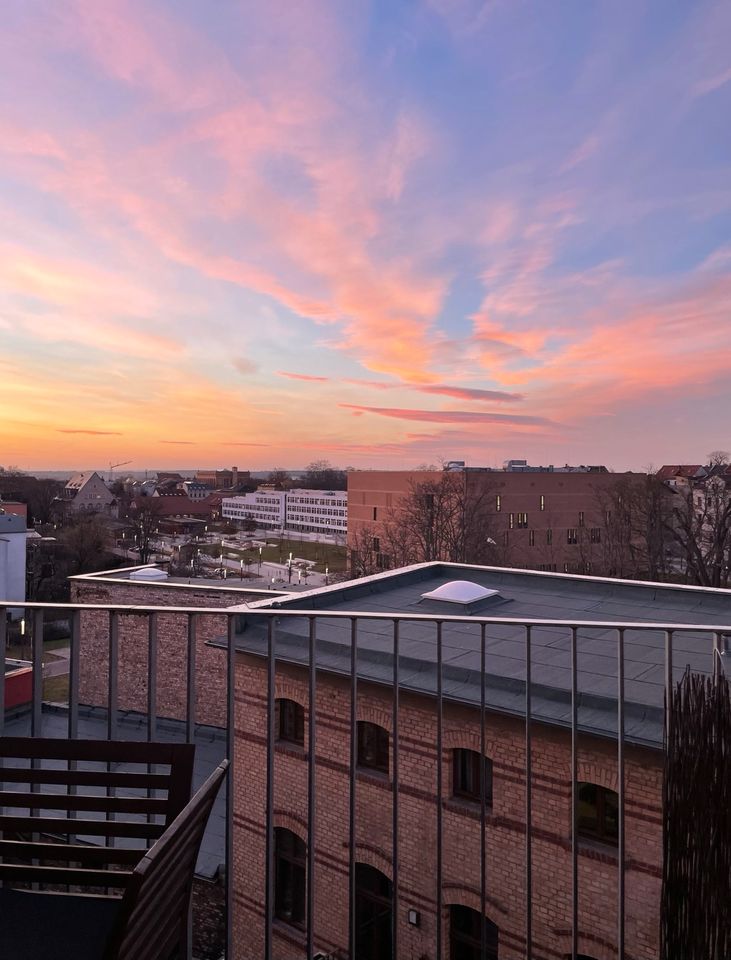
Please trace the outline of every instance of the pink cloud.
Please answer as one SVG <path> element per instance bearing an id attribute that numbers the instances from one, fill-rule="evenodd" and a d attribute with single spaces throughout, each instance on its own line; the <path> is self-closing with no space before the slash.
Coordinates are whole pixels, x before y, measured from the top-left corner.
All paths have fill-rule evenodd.
<path id="1" fill-rule="evenodd" d="M 124 435 L 119 431 L 110 431 L 86 429 L 57 429 L 56 432 L 66 434 L 80 434 L 94 436 L 119 436 Z"/>
<path id="2" fill-rule="evenodd" d="M 418 409 L 377 407 L 340 403 L 340 407 L 363 413 L 370 413 L 385 417 L 396 419 L 438 423 L 508 424 L 515 426 L 548 426 L 552 423 L 547 418 L 524 415 L 512 415 L 487 412 L 463 411 L 439 411 Z"/>
<path id="3" fill-rule="evenodd" d="M 286 371 L 277 371 L 277 375 L 285 378 L 309 382 L 327 382 L 330 378 L 323 376 L 318 376 Z"/>

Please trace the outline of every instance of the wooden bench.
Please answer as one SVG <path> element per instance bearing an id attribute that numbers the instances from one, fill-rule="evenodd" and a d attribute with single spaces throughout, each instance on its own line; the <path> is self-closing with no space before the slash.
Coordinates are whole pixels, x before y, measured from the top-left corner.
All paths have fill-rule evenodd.
<path id="1" fill-rule="evenodd" d="M 0 738 L 0 782 L 24 788 L 0 791 L 0 956 L 5 960 L 162 960 L 185 953 L 187 918 L 196 859 L 208 817 L 228 764 L 224 761 L 189 802 L 194 746 L 187 744 L 21 738 Z M 63 815 L 48 816 L 48 811 L 61 811 Z"/>

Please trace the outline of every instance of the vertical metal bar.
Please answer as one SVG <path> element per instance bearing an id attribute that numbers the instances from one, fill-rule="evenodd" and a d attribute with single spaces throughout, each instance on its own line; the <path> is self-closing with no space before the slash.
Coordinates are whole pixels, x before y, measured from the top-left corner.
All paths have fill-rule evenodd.
<path id="1" fill-rule="evenodd" d="M 31 725 L 31 736 L 36 737 L 42 736 L 42 704 L 43 682 L 43 637 L 44 615 L 43 610 L 33 610 L 32 621 L 32 662 L 33 666 L 32 681 L 32 702 Z"/>
<path id="2" fill-rule="evenodd" d="M 157 616 L 155 612 L 147 613 L 148 625 L 148 666 L 147 689 L 147 741 L 153 741 L 157 734 L 157 673 L 158 647 Z"/>
<path id="3" fill-rule="evenodd" d="M 665 632 L 665 712 L 666 744 L 670 736 L 672 717 L 673 687 L 673 631 L 669 630 Z"/>
<path id="4" fill-rule="evenodd" d="M 0 682 L 0 737 L 4 735 L 5 713 L 5 682 L 4 675 L 7 645 L 7 617 L 8 615 L 6 607 L 0 607 L 0 668 L 2 671 L 2 682 Z M 0 755 L 0 782 L 2 782 L 2 774 L 3 760 Z M 4 809 L 0 804 L 0 815 L 4 814 Z"/>
<path id="5" fill-rule="evenodd" d="M 443 705 L 442 672 L 443 651 L 442 646 L 442 623 L 437 621 L 437 634 L 436 641 L 437 649 L 436 676 L 437 696 L 437 741 L 436 745 L 437 761 L 436 767 L 437 777 L 437 807 L 436 858 L 436 960 L 442 960 L 442 912 L 443 880 L 443 831 L 442 814 L 443 792 Z"/>
<path id="6" fill-rule="evenodd" d="M 356 884 L 356 794 L 357 736 L 357 618 L 351 618 L 350 705 L 350 755 L 349 826 L 349 960 L 354 960 L 356 953 L 356 922 L 355 906 Z"/>
<path id="7" fill-rule="evenodd" d="M 118 664 L 119 642 L 119 612 L 110 610 L 109 618 L 108 684 L 107 723 L 107 739 L 111 741 L 117 739 L 118 701 Z M 115 838 L 108 835 L 105 839 L 105 845 L 115 847 Z M 107 787 L 106 792 L 108 797 L 114 796 L 115 788 Z M 106 820 L 115 820 L 115 814 L 107 811 Z M 107 762 L 107 771 L 111 772 L 113 763 Z"/>
<path id="8" fill-rule="evenodd" d="M 80 678 L 80 635 L 81 613 L 77 608 L 71 615 L 71 630 L 69 656 L 68 726 L 68 736 L 72 741 L 78 737 L 79 690 Z M 70 759 L 67 764 L 69 771 L 75 771 L 78 767 L 78 761 Z M 68 795 L 75 795 L 78 787 L 74 784 L 69 784 L 67 790 Z M 78 815 L 76 810 L 70 809 L 68 813 L 69 818 L 74 818 Z M 76 838 L 73 834 L 68 840 L 72 844 L 76 842 Z"/>
<path id="9" fill-rule="evenodd" d="M 236 649 L 235 645 L 236 633 L 236 615 L 228 615 L 227 628 L 227 757 L 229 761 L 226 790 L 226 824 L 225 897 L 226 919 L 226 957 L 231 959 L 234 955 L 233 922 L 234 900 L 233 896 L 234 890 L 233 821 L 235 796 L 234 791 L 235 714 Z"/>
<path id="10" fill-rule="evenodd" d="M 0 685 L 0 736 L 4 734 L 5 712 L 5 688 L 4 675 L 7 647 L 7 609 L 4 607 L 0 607 L 0 664 L 3 674 L 3 681 Z M 2 757 L 0 757 L 0 769 L 2 766 Z"/>
<path id="11" fill-rule="evenodd" d="M 571 627 L 571 748 L 571 863 L 572 915 L 571 926 L 572 960 L 576 960 L 578 945 L 578 850 L 577 827 L 578 805 L 578 742 L 577 719 L 578 712 L 577 667 L 577 627 Z"/>
<path id="12" fill-rule="evenodd" d="M 265 960 L 272 960 L 272 935 L 274 908 L 274 839 L 273 816 L 274 794 L 275 689 L 275 651 L 274 620 L 270 617 L 268 624 L 267 694 L 266 802 L 265 865 Z"/>
<path id="13" fill-rule="evenodd" d="M 392 716 L 393 763 L 392 780 L 392 934 L 392 957 L 396 960 L 399 955 L 398 949 L 399 905 L 399 857 L 398 834 L 399 812 L 399 620 L 394 617 L 393 624 L 393 671 Z"/>
<path id="14" fill-rule="evenodd" d="M 111 610 L 109 614 L 109 639 L 108 662 L 107 735 L 107 740 L 115 740 L 117 732 L 118 688 L 118 660 L 119 638 L 119 612 Z"/>
<path id="15" fill-rule="evenodd" d="M 531 627 L 526 624 L 525 633 L 526 677 L 525 694 L 525 814 L 526 822 L 525 867 L 525 887 L 526 891 L 525 918 L 526 960 L 532 960 L 532 696 Z"/>
<path id="16" fill-rule="evenodd" d="M 77 609 L 71 613 L 71 628 L 69 666 L 68 722 L 68 739 L 77 739 L 78 733 L 79 692 L 80 678 L 80 648 L 81 626 L 81 611 Z"/>
<path id="17" fill-rule="evenodd" d="M 624 630 L 620 628 L 617 632 L 618 636 L 617 655 L 618 659 L 617 668 L 618 685 L 617 689 L 618 701 L 617 721 L 618 725 L 618 752 L 617 756 L 618 776 L 618 927 L 617 931 L 618 957 L 623 959 L 625 955 L 625 808 L 625 793 L 624 782 L 625 778 L 624 747 L 625 723 L 625 697 Z"/>
<path id="18" fill-rule="evenodd" d="M 187 620 L 187 682 L 186 705 L 186 739 L 188 743 L 194 742 L 195 730 L 196 702 L 196 636 L 197 618 L 195 614 L 189 614 Z"/>
<path id="19" fill-rule="evenodd" d="M 307 900 L 307 958 L 313 957 L 313 944 L 315 916 L 315 878 L 316 814 L 315 805 L 316 789 L 316 715 L 317 711 L 316 696 L 316 617 L 309 618 L 309 708 L 308 741 L 308 825 L 307 848 L 307 882 L 306 886 Z"/>
<path id="20" fill-rule="evenodd" d="M 486 744 L 486 719 L 485 715 L 486 697 L 486 624 L 481 624 L 480 645 L 480 751 L 481 755 L 480 778 L 481 815 L 480 820 L 480 891 L 481 913 L 481 944 L 480 955 L 482 960 L 486 960 L 487 941 L 486 892 L 486 825 L 485 766 Z"/>

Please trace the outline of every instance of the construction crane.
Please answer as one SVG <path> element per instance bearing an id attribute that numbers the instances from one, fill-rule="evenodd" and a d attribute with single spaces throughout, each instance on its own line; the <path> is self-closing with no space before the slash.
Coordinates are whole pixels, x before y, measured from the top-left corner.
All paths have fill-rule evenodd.
<path id="1" fill-rule="evenodd" d="M 122 466 L 127 465 L 134 461 L 126 461 L 113 464 L 110 461 L 109 466 L 109 483 L 112 483 L 113 479 L 113 470 L 118 467 Z"/>

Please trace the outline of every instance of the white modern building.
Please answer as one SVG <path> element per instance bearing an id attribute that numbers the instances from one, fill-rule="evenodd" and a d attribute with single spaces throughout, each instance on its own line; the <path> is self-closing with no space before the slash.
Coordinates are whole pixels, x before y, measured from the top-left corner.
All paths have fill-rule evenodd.
<path id="1" fill-rule="evenodd" d="M 286 516 L 286 492 L 263 488 L 255 492 L 229 497 L 222 498 L 222 518 L 238 522 L 249 520 L 253 521 L 257 527 L 279 530 L 284 529 Z"/>
<path id="2" fill-rule="evenodd" d="M 258 527 L 308 533 L 319 533 L 334 536 L 347 534 L 347 491 L 332 491 L 301 489 L 282 491 L 261 488 L 255 492 L 222 499 L 222 517 L 236 522 L 253 521 Z"/>
<path id="3" fill-rule="evenodd" d="M 0 516 L 0 601 L 10 600 L 24 602 L 26 594 L 26 522 L 24 517 L 2 512 Z M 9 613 L 15 618 L 21 615 L 21 608 L 10 608 Z"/>

